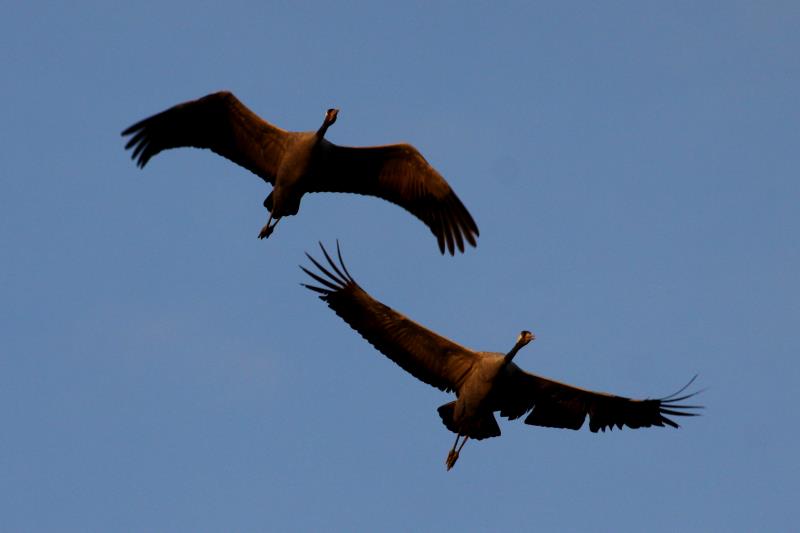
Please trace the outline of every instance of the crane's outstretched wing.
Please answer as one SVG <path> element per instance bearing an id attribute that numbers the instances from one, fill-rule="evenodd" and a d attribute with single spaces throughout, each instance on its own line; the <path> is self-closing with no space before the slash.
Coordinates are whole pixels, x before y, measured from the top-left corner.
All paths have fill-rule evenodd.
<path id="1" fill-rule="evenodd" d="M 354 193 L 375 196 L 396 204 L 410 212 L 428 226 L 437 239 L 440 250 L 443 254 L 446 248 L 452 256 L 456 247 L 463 253 L 465 240 L 474 247 L 479 230 L 472 217 L 445 179 L 427 162 L 417 149 L 408 144 L 400 144 L 370 147 L 349 147 L 339 146 L 325 141 L 325 164 L 318 176 L 309 186 L 309 192 L 333 192 Z"/>
<path id="2" fill-rule="evenodd" d="M 525 424 L 579 430 L 588 414 L 590 431 L 594 432 L 626 426 L 633 428 L 668 425 L 677 428 L 678 424 L 667 416 L 697 416 L 689 410 L 703 408 L 699 406 L 680 404 L 698 392 L 678 396 L 693 382 L 696 377 L 676 393 L 660 399 L 637 400 L 605 393 L 586 390 L 531 374 L 512 364 L 506 378 L 498 388 L 501 392 L 495 410 L 499 410 L 501 415 L 513 420 L 530 411 L 524 420 Z"/>
<path id="3" fill-rule="evenodd" d="M 207 148 L 251 171 L 269 183 L 273 184 L 289 133 L 263 120 L 244 105 L 230 92 L 223 91 L 207 95 L 199 99 L 179 104 L 164 111 L 134 124 L 122 132 L 122 136 L 133 135 L 124 148 L 133 149 L 132 156 L 140 167 L 144 167 L 153 156 L 164 150 L 181 147 Z"/>
<path id="4" fill-rule="evenodd" d="M 405 370 L 423 382 L 445 391 L 455 391 L 463 380 L 478 357 L 476 353 L 429 330 L 374 299 L 357 284 L 345 268 L 337 243 L 339 266 L 333 261 L 320 242 L 320 247 L 332 271 L 325 267 L 308 254 L 308 258 L 320 270 L 319 275 L 301 266 L 302 270 L 316 281 L 321 286 L 302 285 L 320 294 L 320 298 L 346 322 L 373 346 Z"/>

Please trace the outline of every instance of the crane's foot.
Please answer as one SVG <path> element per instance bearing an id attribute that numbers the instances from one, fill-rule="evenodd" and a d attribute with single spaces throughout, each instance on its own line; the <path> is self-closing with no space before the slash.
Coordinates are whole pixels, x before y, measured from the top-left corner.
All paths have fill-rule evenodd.
<path id="1" fill-rule="evenodd" d="M 268 222 L 261 230 L 258 236 L 259 240 L 260 239 L 268 238 L 272 233 L 274 229 L 274 226 L 271 226 Z"/>
<path id="2" fill-rule="evenodd" d="M 459 447 L 458 442 L 462 435 L 457 434 L 454 444 L 452 448 L 449 452 L 446 460 L 447 470 L 449 471 L 455 464 L 459 457 L 460 452 L 469 438 L 469 436 L 464 436 Z"/>
<path id="3" fill-rule="evenodd" d="M 448 454 L 446 461 L 447 471 L 452 469 L 459 457 L 459 452 L 454 449 L 451 449 Z"/>
<path id="4" fill-rule="evenodd" d="M 267 238 L 273 233 L 274 229 L 281 218 L 275 218 L 274 222 L 271 214 L 266 225 L 262 228 L 258 236 L 259 239 Z"/>

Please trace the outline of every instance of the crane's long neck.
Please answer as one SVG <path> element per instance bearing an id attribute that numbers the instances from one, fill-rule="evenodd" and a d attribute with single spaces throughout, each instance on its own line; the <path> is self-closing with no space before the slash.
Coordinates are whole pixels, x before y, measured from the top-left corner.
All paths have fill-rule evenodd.
<path id="1" fill-rule="evenodd" d="M 320 127 L 317 131 L 316 134 L 317 138 L 319 139 L 323 138 L 329 127 L 332 123 L 326 120 Z"/>
<path id="2" fill-rule="evenodd" d="M 504 357 L 503 367 L 512 362 L 513 359 L 517 353 L 521 348 L 528 343 L 520 339 L 515 345 Z"/>

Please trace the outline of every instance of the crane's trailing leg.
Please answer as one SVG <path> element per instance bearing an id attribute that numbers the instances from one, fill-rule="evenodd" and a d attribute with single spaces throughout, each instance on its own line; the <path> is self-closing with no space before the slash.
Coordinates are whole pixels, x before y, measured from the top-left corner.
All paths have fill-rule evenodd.
<path id="1" fill-rule="evenodd" d="M 268 238 L 272 233 L 280 218 L 275 218 L 274 223 L 270 224 L 274 218 L 271 212 L 268 220 L 266 225 L 262 228 L 258 236 L 259 240 L 260 239 Z"/>
<path id="2" fill-rule="evenodd" d="M 447 470 L 449 471 L 455 464 L 459 457 L 459 453 L 468 439 L 468 436 L 464 436 L 463 440 L 460 446 L 458 446 L 458 442 L 461 435 L 457 434 L 456 439 L 452 448 L 449 452 L 446 460 Z"/>
<path id="3" fill-rule="evenodd" d="M 456 448 L 461 434 L 457 434 L 455 441 L 452 447 L 449 451 L 446 461 L 447 469 L 449 471 L 455 463 L 458 457 L 457 456 Z"/>

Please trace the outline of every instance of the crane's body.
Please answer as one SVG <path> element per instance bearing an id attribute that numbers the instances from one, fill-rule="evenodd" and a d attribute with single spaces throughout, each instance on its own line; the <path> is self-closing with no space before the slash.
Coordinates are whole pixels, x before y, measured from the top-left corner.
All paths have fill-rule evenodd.
<path id="1" fill-rule="evenodd" d="M 439 407 L 438 412 L 445 426 L 457 435 L 446 461 L 448 470 L 454 465 L 463 446 L 469 438 L 479 440 L 501 435 L 495 413 L 512 420 L 527 414 L 525 424 L 579 430 L 588 415 L 590 431 L 594 432 L 623 427 L 679 426 L 667 416 L 695 416 L 690 410 L 698 407 L 679 403 L 695 394 L 679 395 L 689 384 L 675 394 L 659 399 L 637 400 L 611 394 L 586 390 L 526 372 L 512 361 L 517 352 L 535 338 L 530 331 L 521 331 L 512 350 L 505 354 L 471 350 L 439 335 L 374 299 L 359 286 L 346 269 L 337 245 L 339 264 L 335 263 L 321 245 L 328 268 L 307 254 L 319 273 L 300 267 L 320 285 L 304 285 L 317 293 L 338 315 L 377 349 L 415 377 L 446 392 L 455 392 L 456 399 Z"/>
<path id="2" fill-rule="evenodd" d="M 259 234 L 259 238 L 269 237 L 280 218 L 298 214 L 302 195 L 313 192 L 333 192 L 362 194 L 380 198 L 402 207 L 426 224 L 436 237 L 440 251 L 454 254 L 456 248 L 463 253 L 465 241 L 474 247 L 479 232 L 474 220 L 446 181 L 410 143 L 365 147 L 349 147 L 333 144 L 324 138 L 329 127 L 336 121 L 338 109 L 328 109 L 322 125 L 317 131 L 294 132 L 281 129 L 260 118 L 243 104 L 231 92 L 222 91 L 191 101 L 179 104 L 139 122 L 126 129 L 122 134 L 132 136 L 126 145 L 139 166 L 144 167 L 153 156 L 164 150 L 182 147 L 207 148 L 249 170 L 274 187 L 263 203 L 269 211 L 269 219 Z"/>

